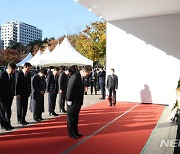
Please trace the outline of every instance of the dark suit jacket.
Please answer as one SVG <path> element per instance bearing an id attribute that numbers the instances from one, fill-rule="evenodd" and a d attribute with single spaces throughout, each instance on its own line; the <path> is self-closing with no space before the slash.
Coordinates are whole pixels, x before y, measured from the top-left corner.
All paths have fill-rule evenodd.
<path id="1" fill-rule="evenodd" d="M 0 73 L 0 97 L 2 101 L 9 99 L 12 99 L 15 93 L 15 76 L 13 73 L 11 80 L 9 80 L 9 77 L 7 72 L 5 71 L 4 71 Z"/>
<path id="2" fill-rule="evenodd" d="M 66 91 L 67 90 L 67 86 L 69 78 L 68 77 L 65 73 L 66 72 L 62 72 L 59 77 L 59 90 Z"/>
<path id="3" fill-rule="evenodd" d="M 55 79 L 53 74 L 49 74 L 47 78 L 47 92 L 49 92 L 51 94 L 57 94 L 58 92 L 58 79 L 57 75 Z"/>
<path id="4" fill-rule="evenodd" d="M 91 74 L 89 76 L 89 81 L 90 83 L 98 81 L 97 80 L 97 73 L 98 72 L 94 71 L 94 75 L 93 77 L 93 72 L 91 72 Z"/>
<path id="5" fill-rule="evenodd" d="M 25 96 L 29 97 L 31 93 L 31 77 L 30 73 L 27 73 L 26 78 L 25 76 L 23 72 L 24 71 L 18 71 L 20 72 L 16 72 L 16 88 L 15 95 Z"/>
<path id="6" fill-rule="evenodd" d="M 108 75 L 107 80 L 107 87 L 110 91 L 110 89 L 114 90 L 118 88 L 118 79 L 117 75 L 113 75 L 113 77 L 110 75 Z"/>
<path id="7" fill-rule="evenodd" d="M 100 72 L 98 74 L 99 81 L 99 84 L 104 84 L 105 82 L 106 73 L 104 70 Z"/>
<path id="8" fill-rule="evenodd" d="M 37 74 L 33 77 L 32 82 L 32 93 L 30 105 L 30 110 L 34 113 L 39 114 L 43 112 L 44 110 L 44 95 L 39 92 L 44 91 L 45 93 L 46 89 L 46 82 L 44 77 L 42 78 Z"/>
<path id="9" fill-rule="evenodd" d="M 83 104 L 84 92 L 84 85 L 82 81 L 81 76 L 79 72 L 74 73 L 71 77 L 70 77 L 67 88 L 67 101 L 72 101 L 74 106 L 79 106 Z"/>
<path id="10" fill-rule="evenodd" d="M 45 93 L 46 89 L 46 83 L 44 78 L 42 78 L 37 74 L 33 77 L 32 82 L 32 97 L 37 97 L 41 95 L 41 91 L 44 91 Z"/>

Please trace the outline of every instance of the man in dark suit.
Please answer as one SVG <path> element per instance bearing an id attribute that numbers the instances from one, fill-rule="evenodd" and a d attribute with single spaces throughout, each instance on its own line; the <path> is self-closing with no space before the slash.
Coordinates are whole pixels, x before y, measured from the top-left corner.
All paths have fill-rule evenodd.
<path id="1" fill-rule="evenodd" d="M 97 78 L 97 73 L 95 69 L 94 68 L 89 76 L 89 78 L 91 89 L 91 96 L 93 93 L 93 87 L 95 91 L 95 95 L 97 95 L 97 84 L 96 86 Z"/>
<path id="2" fill-rule="evenodd" d="M 78 139 L 78 137 L 82 137 L 83 135 L 79 133 L 78 128 L 78 124 L 79 114 L 82 104 L 83 106 L 84 90 L 84 78 L 88 77 L 88 76 L 90 73 L 90 68 L 88 67 L 84 67 L 82 68 L 81 68 L 80 72 L 77 72 L 72 75 L 69 80 L 67 88 L 67 125 L 69 134 L 69 138 L 70 137 L 74 139 Z"/>
<path id="3" fill-rule="evenodd" d="M 11 119 L 11 108 L 13 99 L 15 92 L 15 78 L 14 71 L 15 73 L 16 64 L 12 63 L 9 63 L 7 67 L 6 71 L 4 71 L 0 73 L 0 117 L 1 129 L 10 130 L 14 129 L 15 128 L 11 126 L 10 117 Z"/>
<path id="4" fill-rule="evenodd" d="M 52 116 L 57 116 L 59 115 L 55 113 L 56 100 L 59 88 L 58 87 L 58 79 L 59 69 L 60 68 L 56 67 L 54 68 L 52 73 L 48 75 L 47 80 L 47 87 L 48 99 L 49 111 L 49 115 Z"/>
<path id="5" fill-rule="evenodd" d="M 98 73 L 99 83 L 101 91 L 102 96 L 103 97 L 99 99 L 105 99 L 105 81 L 106 73 L 102 67 Z"/>
<path id="6" fill-rule="evenodd" d="M 111 74 L 112 75 L 108 75 L 107 80 L 107 88 L 109 91 L 109 106 L 110 106 L 114 105 L 115 107 L 116 103 L 116 92 L 118 88 L 118 76 L 114 74 L 115 72 L 115 70 L 113 69 L 110 70 Z"/>
<path id="7" fill-rule="evenodd" d="M 42 117 L 42 112 L 44 112 L 44 94 L 46 90 L 46 85 L 45 76 L 47 73 L 46 69 L 45 68 L 41 68 L 38 74 L 35 75 L 32 80 L 32 93 L 31 98 L 30 109 L 33 113 L 33 119 L 38 122 L 44 119 Z"/>
<path id="8" fill-rule="evenodd" d="M 27 62 L 28 63 L 25 63 L 23 68 L 22 71 L 20 71 L 16 73 L 16 94 L 15 92 L 16 97 L 17 113 L 17 119 L 18 123 L 23 125 L 27 125 L 28 123 L 25 119 L 25 118 L 27 111 L 28 103 L 28 99 L 31 93 L 31 79 L 30 70 L 32 65 L 31 64 Z"/>
<path id="9" fill-rule="evenodd" d="M 59 102 L 60 112 L 64 113 L 68 113 L 67 112 L 65 109 L 65 103 L 67 90 L 67 86 L 69 78 L 69 75 L 70 77 L 72 71 L 71 70 L 70 68 L 65 68 L 65 71 L 62 72 L 59 77 Z"/>

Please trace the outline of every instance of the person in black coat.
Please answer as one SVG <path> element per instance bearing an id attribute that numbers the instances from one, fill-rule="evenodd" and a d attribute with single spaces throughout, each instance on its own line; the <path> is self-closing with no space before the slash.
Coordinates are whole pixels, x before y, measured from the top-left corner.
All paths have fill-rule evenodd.
<path id="1" fill-rule="evenodd" d="M 115 70 L 113 69 L 109 70 L 111 71 L 111 75 L 108 75 L 107 80 L 107 88 L 109 92 L 109 104 L 110 106 L 114 105 L 115 107 L 116 103 L 116 92 L 118 88 L 118 76 L 114 74 L 115 72 Z"/>
<path id="2" fill-rule="evenodd" d="M 93 93 L 93 87 L 95 91 L 95 95 L 97 95 L 97 84 L 96 86 L 97 80 L 97 73 L 95 69 L 94 68 L 89 76 L 89 80 L 91 88 L 91 96 Z"/>
<path id="3" fill-rule="evenodd" d="M 77 72 L 72 75 L 69 80 L 67 88 L 67 125 L 69 134 L 69 138 L 70 137 L 74 139 L 78 139 L 78 137 L 82 137 L 83 135 L 79 133 L 78 128 L 78 124 L 79 114 L 82 104 L 83 106 L 84 90 L 84 78 L 86 78 L 90 73 L 90 68 L 88 67 L 85 67 L 81 68 L 80 72 Z"/>
<path id="4" fill-rule="evenodd" d="M 15 74 L 16 64 L 13 63 L 9 63 L 7 67 L 6 71 L 1 72 L 0 75 L 0 117 L 1 129 L 10 130 L 14 129 L 15 128 L 11 126 L 10 118 L 11 120 L 11 109 L 13 98 L 15 94 Z"/>
<path id="5" fill-rule="evenodd" d="M 69 77 L 71 74 L 72 70 L 69 68 L 65 68 L 65 71 L 62 72 L 59 77 L 59 104 L 60 112 L 64 113 L 68 113 L 67 112 L 65 109 L 65 103 L 67 90 L 67 86 L 69 78 Z"/>
<path id="6" fill-rule="evenodd" d="M 52 116 L 57 116 L 59 115 L 55 113 L 56 100 L 59 88 L 58 87 L 58 80 L 59 68 L 57 67 L 56 66 L 53 70 L 53 72 L 47 76 L 47 87 L 48 99 L 49 111 L 49 115 Z"/>
<path id="7" fill-rule="evenodd" d="M 24 64 L 23 70 L 16 73 L 16 94 L 15 92 L 16 97 L 17 113 L 17 119 L 18 123 L 23 125 L 27 125 L 28 123 L 25 119 L 26 113 L 27 115 L 28 99 L 31 93 L 31 79 L 30 70 L 32 65 L 28 62 Z"/>
<path id="8" fill-rule="evenodd" d="M 41 68 L 39 73 L 34 76 L 32 80 L 32 92 L 31 96 L 30 109 L 33 113 L 33 119 L 38 122 L 44 119 L 42 117 L 42 112 L 44 112 L 44 94 L 46 90 L 46 85 L 45 76 L 47 73 L 46 69 L 45 68 Z"/>
<path id="9" fill-rule="evenodd" d="M 102 97 L 101 99 L 105 99 L 105 81 L 106 73 L 102 67 L 98 73 L 98 75 L 97 75 L 99 79 L 99 83 L 101 91 Z"/>

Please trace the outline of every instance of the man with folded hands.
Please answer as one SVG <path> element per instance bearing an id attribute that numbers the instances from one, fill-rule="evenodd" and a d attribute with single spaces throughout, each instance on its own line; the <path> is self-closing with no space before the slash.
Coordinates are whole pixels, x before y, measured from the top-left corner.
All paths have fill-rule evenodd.
<path id="1" fill-rule="evenodd" d="M 79 114 L 82 104 L 83 106 L 84 90 L 84 78 L 88 77 L 90 73 L 91 70 L 90 69 L 88 66 L 81 68 L 80 72 L 77 72 L 72 75 L 69 80 L 67 88 L 67 124 L 69 135 L 70 138 L 74 139 L 78 139 L 78 137 L 82 137 L 83 135 L 79 133 L 78 128 L 78 124 Z"/>

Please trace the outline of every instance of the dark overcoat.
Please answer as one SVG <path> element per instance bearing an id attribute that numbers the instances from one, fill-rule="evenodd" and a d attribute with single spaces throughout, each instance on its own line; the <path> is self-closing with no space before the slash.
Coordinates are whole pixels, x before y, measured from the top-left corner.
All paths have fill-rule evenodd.
<path id="1" fill-rule="evenodd" d="M 44 77 L 41 77 L 37 74 L 33 77 L 32 82 L 32 92 L 30 105 L 30 109 L 33 113 L 38 114 L 42 114 L 40 113 L 44 112 L 44 94 L 41 94 L 41 91 L 45 92 L 46 90 L 46 82 Z"/>

